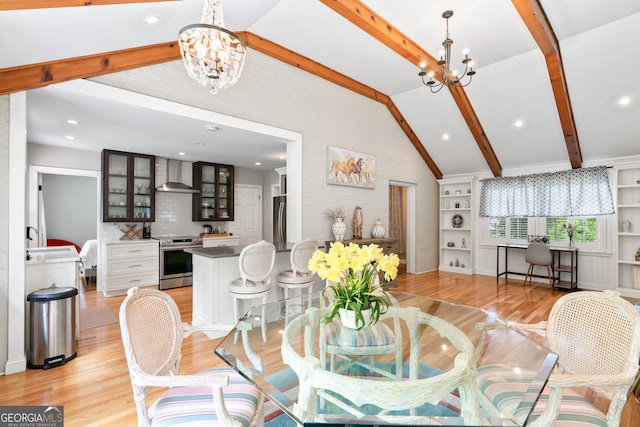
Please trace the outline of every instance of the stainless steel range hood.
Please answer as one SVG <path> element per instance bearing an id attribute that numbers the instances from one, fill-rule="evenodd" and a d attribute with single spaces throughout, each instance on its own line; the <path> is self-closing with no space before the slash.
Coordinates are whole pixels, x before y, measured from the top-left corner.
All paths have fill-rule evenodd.
<path id="1" fill-rule="evenodd" d="M 166 182 L 156 188 L 156 191 L 161 192 L 191 193 L 198 193 L 199 191 L 181 182 L 182 161 L 179 160 L 167 159 L 166 168 Z"/>

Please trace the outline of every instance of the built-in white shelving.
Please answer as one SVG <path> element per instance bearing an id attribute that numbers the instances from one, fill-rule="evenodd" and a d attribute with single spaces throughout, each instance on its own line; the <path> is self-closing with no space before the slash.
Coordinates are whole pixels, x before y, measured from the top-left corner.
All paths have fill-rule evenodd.
<path id="1" fill-rule="evenodd" d="M 620 167 L 617 170 L 617 210 L 618 229 L 617 236 L 617 263 L 618 287 L 622 290 L 636 290 L 640 295 L 640 261 L 636 261 L 636 256 L 640 251 L 640 165 Z"/>
<path id="2" fill-rule="evenodd" d="M 467 274 L 472 274 L 474 261 L 473 246 L 473 230 L 474 226 L 473 203 L 473 179 L 447 179 L 439 180 L 440 187 L 439 194 L 439 210 L 440 214 L 439 223 L 439 270 Z"/>

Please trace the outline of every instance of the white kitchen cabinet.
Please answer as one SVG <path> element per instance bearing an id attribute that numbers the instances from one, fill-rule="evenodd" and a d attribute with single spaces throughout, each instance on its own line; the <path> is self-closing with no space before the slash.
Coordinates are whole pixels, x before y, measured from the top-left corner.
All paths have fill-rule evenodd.
<path id="1" fill-rule="evenodd" d="M 240 244 L 240 237 L 213 237 L 209 238 L 205 237 L 203 240 L 203 248 L 213 247 L 232 246 L 236 246 Z"/>
<path id="2" fill-rule="evenodd" d="M 102 290 L 105 296 L 124 295 L 128 289 L 135 286 L 141 287 L 146 286 L 159 286 L 159 241 L 154 239 L 149 240 L 121 241 L 115 241 L 104 242 L 102 252 L 103 257 L 102 268 Z"/>
<path id="3" fill-rule="evenodd" d="M 440 214 L 439 223 L 439 270 L 467 274 L 473 274 L 474 255 L 473 250 L 473 235 L 474 223 L 472 190 L 473 186 L 473 179 L 440 180 L 439 209 Z"/>

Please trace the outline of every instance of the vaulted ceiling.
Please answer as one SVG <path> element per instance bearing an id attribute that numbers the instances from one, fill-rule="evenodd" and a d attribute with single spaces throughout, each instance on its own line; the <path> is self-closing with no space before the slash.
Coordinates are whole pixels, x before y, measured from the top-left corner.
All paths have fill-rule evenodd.
<path id="1" fill-rule="evenodd" d="M 640 66 L 637 44 L 640 34 L 640 3 L 636 0 L 429 0 L 227 0 L 223 1 L 226 27 L 240 35 L 250 47 L 346 87 L 387 106 L 436 177 L 469 173 L 490 173 L 497 176 L 510 169 L 550 166 L 579 167 L 585 162 L 640 154 L 638 109 L 640 101 L 640 83 L 633 75 Z M 0 5 L 0 94 L 41 87 L 54 83 L 179 59 L 176 40 L 180 27 L 200 21 L 202 0 L 150 2 L 142 0 L 5 0 Z M 454 67 L 463 58 L 462 49 L 469 48 L 477 74 L 468 87 L 431 94 L 417 76 L 421 61 L 433 70 L 445 35 L 445 22 L 441 16 L 446 9 L 455 11 L 449 23 Z M 154 27 L 142 22 L 151 14 L 161 18 Z M 623 96 L 631 101 L 624 106 L 618 102 Z"/>

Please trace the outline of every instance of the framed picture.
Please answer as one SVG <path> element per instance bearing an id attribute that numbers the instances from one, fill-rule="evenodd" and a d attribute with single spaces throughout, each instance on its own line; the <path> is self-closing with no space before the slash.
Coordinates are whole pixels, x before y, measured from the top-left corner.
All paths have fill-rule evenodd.
<path id="1" fill-rule="evenodd" d="M 376 176 L 376 165 L 374 156 L 330 146 L 327 146 L 327 184 L 342 185 L 352 186 L 366 188 L 375 188 Z"/>

